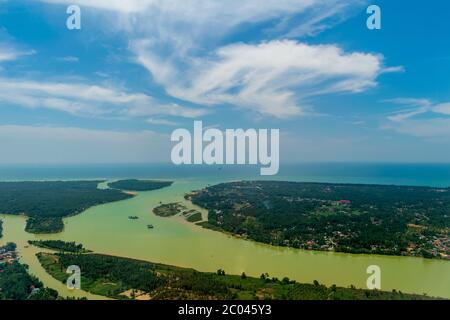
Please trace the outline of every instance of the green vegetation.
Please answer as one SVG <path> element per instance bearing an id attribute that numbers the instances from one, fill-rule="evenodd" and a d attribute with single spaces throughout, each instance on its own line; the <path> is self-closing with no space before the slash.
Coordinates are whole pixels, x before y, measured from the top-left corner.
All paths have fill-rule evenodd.
<path id="1" fill-rule="evenodd" d="M 270 299 L 303 300 L 309 299 L 322 300 L 332 299 L 337 300 L 404 300 L 427 299 L 423 296 L 404 294 L 400 292 L 387 292 L 363 290 L 351 288 L 339 288 L 335 286 L 329 288 L 319 284 L 316 280 L 315 284 L 300 284 L 285 278 L 281 280 L 271 278 L 266 273 L 259 278 L 248 277 L 244 274 L 240 276 L 225 275 L 225 271 L 220 270 L 216 273 L 204 273 L 193 270 L 116 257 L 94 254 L 52 254 L 40 253 L 37 257 L 47 272 L 60 281 L 65 282 L 68 276 L 65 272 L 66 268 L 71 265 L 79 265 L 82 271 L 82 289 L 98 295 L 102 295 L 120 299 L 190 299 L 199 300 L 222 299 Z"/>
<path id="2" fill-rule="evenodd" d="M 45 234 L 56 233 L 60 232 L 64 229 L 64 225 L 63 221 L 61 217 L 29 217 L 26 225 L 25 230 L 30 233 L 39 234 Z"/>
<path id="3" fill-rule="evenodd" d="M 354 253 L 374 253 L 378 254 L 422 256 L 428 258 L 450 258 L 450 188 L 440 188 L 370 185 L 337 184 L 255 181 L 253 182 L 236 182 L 217 185 L 186 195 L 192 202 L 209 210 L 209 221 L 200 225 L 235 234 L 257 241 L 280 246 L 287 246 L 306 249 L 336 251 Z"/>
<path id="4" fill-rule="evenodd" d="M 5 245 L 0 247 L 0 253 L 7 252 L 15 252 L 16 248 L 16 244 L 10 242 Z"/>
<path id="5" fill-rule="evenodd" d="M 3 234 L 3 222 L 4 221 L 0 220 L 0 238 L 2 238 Z"/>
<path id="6" fill-rule="evenodd" d="M 79 214 L 90 207 L 97 205 L 130 198 L 132 195 L 126 194 L 118 190 L 101 190 L 96 187 L 102 181 L 57 181 L 49 182 L 0 182 L 0 213 L 19 215 L 24 214 L 29 217 L 26 228 L 27 232 L 36 233 L 54 233 L 62 231 L 64 227 L 62 217 Z"/>
<path id="7" fill-rule="evenodd" d="M 78 244 L 74 242 L 66 242 L 59 240 L 51 240 L 33 241 L 29 240 L 28 243 L 37 247 L 43 248 L 60 251 L 66 252 L 77 253 L 86 253 L 91 251 L 85 249 L 82 244 Z"/>
<path id="8" fill-rule="evenodd" d="M 29 275 L 27 266 L 19 263 L 15 257 L 16 255 L 15 250 L 17 245 L 10 243 L 5 246 L 0 248 L 0 253 L 10 255 L 14 258 L 12 262 L 6 262 L 0 263 L 0 300 L 54 300 L 58 298 L 58 294 L 55 290 L 43 287 L 43 285 L 36 277 Z"/>
<path id="9" fill-rule="evenodd" d="M 170 181 L 145 180 L 141 180 L 131 179 L 129 180 L 123 180 L 110 183 L 107 185 L 111 188 L 132 191 L 150 191 L 160 189 L 170 186 L 174 183 Z"/>
<path id="10" fill-rule="evenodd" d="M 153 209 L 153 213 L 158 216 L 163 217 L 171 217 L 181 213 L 184 210 L 186 210 L 186 207 L 178 203 L 172 203 L 168 204 L 163 204 Z"/>
<path id="11" fill-rule="evenodd" d="M 153 213 L 158 216 L 163 217 L 171 217 L 180 214 L 184 215 L 183 216 L 188 222 L 195 223 L 199 222 L 203 220 L 201 213 L 196 210 L 187 210 L 187 208 L 179 203 L 170 203 L 168 204 L 163 204 L 153 209 Z"/>
<path id="12" fill-rule="evenodd" d="M 187 221 L 193 223 L 199 222 L 203 220 L 202 215 L 200 212 L 194 212 L 188 215 L 185 215 Z"/>
<path id="13" fill-rule="evenodd" d="M 55 290 L 43 287 L 42 283 L 36 278 L 28 274 L 27 267 L 17 262 L 10 264 L 0 264 L 0 300 L 57 300 L 58 294 Z"/>

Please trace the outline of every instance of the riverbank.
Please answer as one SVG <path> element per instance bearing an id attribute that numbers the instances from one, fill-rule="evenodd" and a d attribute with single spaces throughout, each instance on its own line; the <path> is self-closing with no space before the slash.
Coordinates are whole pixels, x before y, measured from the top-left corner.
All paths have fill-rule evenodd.
<path id="1" fill-rule="evenodd" d="M 95 294 L 103 295 L 116 299 L 181 300 L 426 300 L 435 298 L 419 295 L 410 295 L 399 292 L 386 292 L 375 290 L 363 290 L 352 288 L 342 288 L 335 286 L 327 287 L 316 281 L 311 284 L 301 284 L 287 278 L 280 279 L 263 274 L 258 278 L 248 277 L 244 272 L 240 275 L 226 275 L 224 271 L 220 269 L 215 273 L 207 273 L 194 270 L 118 257 L 94 254 L 38 253 L 38 259 L 47 272 L 64 284 L 69 276 L 64 271 L 71 265 L 78 265 L 82 271 L 84 284 L 83 289 Z"/>

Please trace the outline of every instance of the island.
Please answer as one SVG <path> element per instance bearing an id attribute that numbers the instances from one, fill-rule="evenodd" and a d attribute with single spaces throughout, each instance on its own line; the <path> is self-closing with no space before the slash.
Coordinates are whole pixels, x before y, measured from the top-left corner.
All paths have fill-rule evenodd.
<path id="1" fill-rule="evenodd" d="M 158 216 L 167 218 L 181 214 L 188 222 L 195 223 L 199 222 L 203 220 L 201 212 L 193 209 L 189 210 L 183 205 L 179 203 L 171 203 L 167 204 L 163 204 L 153 209 L 153 213 Z"/>
<path id="2" fill-rule="evenodd" d="M 40 234 L 57 233 L 62 231 L 64 227 L 62 218 L 79 214 L 84 211 L 93 206 L 119 201 L 132 198 L 134 195 L 115 188 L 111 189 L 99 189 L 98 184 L 104 182 L 100 180 L 94 180 L 90 181 L 42 181 L 20 182 L 0 182 L 0 213 L 18 215 L 25 215 L 28 217 L 26 227 L 26 231 L 30 233 Z M 130 182 L 131 181 L 136 185 L 147 186 L 148 190 L 153 190 L 167 186 L 168 182 L 147 181 L 128 180 L 116 182 L 116 186 L 131 187 Z"/>
<path id="3" fill-rule="evenodd" d="M 147 180 L 127 179 L 129 180 L 122 180 L 114 182 L 108 183 L 108 186 L 113 189 L 117 189 L 131 191 L 151 191 L 171 186 L 174 183 L 171 181 Z"/>
<path id="4" fill-rule="evenodd" d="M 48 273 L 56 279 L 65 283 L 69 275 L 64 271 L 71 265 L 78 265 L 83 272 L 82 290 L 116 299 L 155 300 L 261 300 L 269 299 L 296 300 L 412 300 L 433 299 L 426 296 L 407 294 L 395 291 L 389 292 L 351 288 L 342 288 L 334 285 L 330 287 L 321 284 L 317 281 L 311 284 L 301 284 L 287 278 L 279 279 L 263 274 L 258 278 L 247 276 L 244 272 L 240 275 L 226 275 L 225 271 L 220 269 L 215 273 L 201 272 L 194 270 L 126 258 L 96 254 L 41 253 L 36 254 L 41 264 Z"/>
<path id="5" fill-rule="evenodd" d="M 205 227 L 276 246 L 286 246 L 305 249 L 357 253 L 416 256 L 420 257 L 450 259 L 450 188 L 344 184 L 309 183 L 274 181 L 242 181 L 215 185 L 186 195 L 185 198 L 209 211 L 209 220 L 200 224 Z"/>
<path id="6" fill-rule="evenodd" d="M 153 209 L 153 213 L 158 216 L 163 217 L 171 217 L 179 214 L 185 210 L 187 208 L 179 203 L 170 203 L 168 204 L 162 204 L 159 206 Z"/>

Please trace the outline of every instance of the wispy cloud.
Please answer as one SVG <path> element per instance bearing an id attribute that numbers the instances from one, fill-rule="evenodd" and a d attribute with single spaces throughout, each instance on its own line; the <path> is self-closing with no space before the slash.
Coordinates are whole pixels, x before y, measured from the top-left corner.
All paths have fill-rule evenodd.
<path id="1" fill-rule="evenodd" d="M 450 118 L 435 118 L 433 119 L 425 119 L 419 120 L 411 119 L 406 121 L 398 122 L 394 125 L 386 124 L 388 125 L 383 126 L 383 129 L 393 130 L 400 133 L 422 138 L 450 138 Z"/>
<path id="2" fill-rule="evenodd" d="M 119 88 L 101 86 L 81 83 L 59 82 L 40 82 L 16 79 L 8 79 L 0 78 L 0 101 L 29 108 L 43 108 L 52 109 L 80 116 L 110 116 L 147 117 L 153 115 L 175 115 L 181 117 L 194 118 L 207 112 L 206 110 L 189 108 L 173 104 L 165 105 L 161 104 L 152 97 L 142 93 L 130 93 Z"/>
<path id="3" fill-rule="evenodd" d="M 22 56 L 31 55 L 35 53 L 33 50 L 26 51 L 22 51 L 14 48 L 11 44 L 4 43 L 0 43 L 0 62 L 11 61 L 15 60 Z"/>
<path id="4" fill-rule="evenodd" d="M 125 1 L 119 0 L 39 0 L 42 2 L 67 5 L 74 4 L 97 9 L 127 14 L 147 15 L 161 16 L 159 23 L 163 23 L 162 18 L 170 18 L 164 20 L 169 24 L 175 21 L 182 21 L 191 23 L 204 25 L 210 22 L 214 21 L 218 24 L 232 27 L 242 23 L 257 22 L 283 17 L 283 19 L 290 15 L 308 12 L 311 16 L 314 12 L 321 17 L 326 10 L 335 7 L 343 8 L 341 7 L 368 2 L 361 0 L 265 0 L 262 6 L 260 0 L 228 0 L 226 1 L 218 0 L 129 0 Z"/>
<path id="5" fill-rule="evenodd" d="M 177 126 L 180 124 L 178 123 L 173 121 L 165 120 L 167 119 L 154 118 L 150 118 L 146 120 L 148 123 L 154 125 L 171 126 Z"/>
<path id="6" fill-rule="evenodd" d="M 163 60 L 159 56 L 155 56 L 153 42 L 144 40 L 131 44 L 137 60 L 152 73 L 156 81 L 164 86 L 167 92 L 174 97 L 199 104 L 213 105 L 228 104 L 253 110 L 262 114 L 283 118 L 303 114 L 301 99 L 309 96 L 335 92 L 360 92 L 375 86 L 378 75 L 384 71 L 383 56 L 356 52 L 346 53 L 336 45 L 310 45 L 291 40 L 266 42 L 257 45 L 237 44 L 219 48 L 214 54 L 207 57 L 191 57 L 182 70 L 177 67 L 177 63 L 173 61 Z"/>
<path id="7" fill-rule="evenodd" d="M 395 112 L 387 117 L 388 123 L 383 126 L 383 129 L 393 130 L 397 132 L 414 136 L 426 138 L 441 137 L 450 138 L 450 116 L 450 103 L 444 103 L 434 104 L 431 100 L 427 99 L 399 98 L 388 100 L 384 102 L 408 106 L 409 108 Z"/>
<path id="8" fill-rule="evenodd" d="M 229 105 L 253 111 L 265 116 L 284 118 L 305 114 L 302 97 L 334 92 L 360 92 L 377 85 L 377 75 L 394 70 L 383 67 L 383 59 L 381 55 L 352 52 L 345 52 L 335 45 L 314 46 L 299 42 L 278 39 L 313 35 L 329 27 L 330 21 L 342 20 L 348 10 L 364 5 L 366 0 L 265 0 L 263 6 L 260 0 L 140 0 L 122 1 L 100 0 L 40 0 L 47 3 L 60 4 L 77 4 L 105 13 L 114 13 L 114 24 L 108 23 L 108 30 L 115 28 L 125 31 L 131 44 L 130 49 L 134 54 L 137 62 L 146 68 L 171 97 L 202 105 Z M 229 38 L 239 30 L 267 22 L 269 27 L 258 28 L 254 31 L 266 40 L 259 43 L 226 43 Z"/>
<path id="9" fill-rule="evenodd" d="M 450 102 L 448 103 L 444 103 L 433 106 L 432 111 L 439 114 L 450 115 Z"/>
<path id="10" fill-rule="evenodd" d="M 55 59 L 62 62 L 66 62 L 73 63 L 79 62 L 79 58 L 74 56 L 66 56 L 64 57 L 58 57 Z"/>
<path id="11" fill-rule="evenodd" d="M 404 105 L 416 107 L 429 107 L 433 104 L 430 100 L 426 99 L 408 98 L 396 98 L 394 99 L 390 99 L 384 100 L 384 102 L 396 104 L 400 105 Z"/>

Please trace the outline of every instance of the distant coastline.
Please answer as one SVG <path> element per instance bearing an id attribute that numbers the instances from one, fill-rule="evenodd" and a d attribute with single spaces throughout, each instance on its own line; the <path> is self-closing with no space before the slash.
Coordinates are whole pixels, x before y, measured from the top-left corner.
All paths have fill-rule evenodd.
<path id="1" fill-rule="evenodd" d="M 217 183 L 240 180 L 261 180 L 257 167 L 247 166 L 174 166 L 170 164 L 112 164 L 58 165 L 0 165 L 0 175 L 3 181 L 48 181 L 110 180 L 136 179 L 169 180 L 212 180 Z M 440 163 L 367 163 L 335 162 L 306 162 L 295 164 L 281 164 L 279 175 L 271 178 L 270 180 L 313 182 L 345 183 L 388 184 L 417 186 L 450 187 L 450 164 Z"/>

